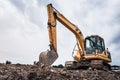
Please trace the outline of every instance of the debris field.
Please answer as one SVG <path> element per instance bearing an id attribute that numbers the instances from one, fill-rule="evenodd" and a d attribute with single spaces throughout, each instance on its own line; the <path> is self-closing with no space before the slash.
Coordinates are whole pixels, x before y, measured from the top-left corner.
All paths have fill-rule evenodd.
<path id="1" fill-rule="evenodd" d="M 0 80 L 120 80 L 120 72 L 118 71 L 119 72 L 113 71 L 97 70 L 90 70 L 92 69 L 84 70 L 67 70 L 66 68 L 62 68 L 48 67 L 41 67 L 36 65 L 32 65 L 16 64 L 2 64 L 1 62 L 0 67 Z"/>

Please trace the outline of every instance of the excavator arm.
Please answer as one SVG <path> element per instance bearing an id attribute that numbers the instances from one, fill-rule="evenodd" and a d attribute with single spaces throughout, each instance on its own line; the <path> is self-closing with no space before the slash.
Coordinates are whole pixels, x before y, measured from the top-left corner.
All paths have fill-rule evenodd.
<path id="1" fill-rule="evenodd" d="M 56 33 L 56 20 L 57 20 L 62 24 L 74 34 L 76 38 L 78 43 L 78 47 L 77 56 L 80 56 L 75 58 L 77 59 L 76 60 L 78 59 L 76 58 L 80 58 L 77 60 L 81 60 L 80 59 L 84 53 L 85 49 L 84 51 L 84 39 L 83 35 L 81 31 L 78 27 L 73 24 L 66 18 L 53 7 L 52 4 L 48 4 L 47 6 L 48 16 L 48 29 L 49 35 L 50 47 L 50 51 L 44 52 L 41 53 L 39 58 L 39 62 L 45 64 L 45 65 L 49 65 L 53 64 L 56 59 L 58 58 L 57 49 Z"/>
<path id="2" fill-rule="evenodd" d="M 83 35 L 79 28 L 73 24 L 60 13 L 53 7 L 52 8 L 52 4 L 48 4 L 50 5 L 47 5 L 48 13 L 48 27 L 49 35 L 50 45 L 51 45 L 53 49 L 57 50 L 56 37 L 56 20 L 57 20 L 62 24 L 68 29 L 72 32 L 73 32 L 77 39 L 80 45 L 82 53 L 84 53 L 84 40 Z"/>

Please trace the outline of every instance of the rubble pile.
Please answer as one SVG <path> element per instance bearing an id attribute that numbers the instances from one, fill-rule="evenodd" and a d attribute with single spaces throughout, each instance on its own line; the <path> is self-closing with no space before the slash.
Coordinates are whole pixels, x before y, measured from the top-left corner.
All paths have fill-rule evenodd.
<path id="1" fill-rule="evenodd" d="M 35 65 L 30 65 L 14 64 L 0 64 L 0 80 L 120 80 L 120 72 L 109 71 L 99 70 L 89 70 L 91 69 L 87 70 L 68 70 L 64 68 L 60 68 L 48 67 L 42 67 Z"/>

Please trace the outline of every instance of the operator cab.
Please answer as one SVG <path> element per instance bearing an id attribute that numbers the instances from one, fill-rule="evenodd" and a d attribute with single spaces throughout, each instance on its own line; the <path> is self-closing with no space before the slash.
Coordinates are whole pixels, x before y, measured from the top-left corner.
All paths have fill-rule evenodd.
<path id="1" fill-rule="evenodd" d="M 85 38 L 85 48 L 86 54 L 95 54 L 96 52 L 96 50 L 98 50 L 98 54 L 102 53 L 105 49 L 105 46 L 103 38 L 102 38 L 99 36 L 97 35 L 93 35 L 95 36 L 90 36 Z"/>

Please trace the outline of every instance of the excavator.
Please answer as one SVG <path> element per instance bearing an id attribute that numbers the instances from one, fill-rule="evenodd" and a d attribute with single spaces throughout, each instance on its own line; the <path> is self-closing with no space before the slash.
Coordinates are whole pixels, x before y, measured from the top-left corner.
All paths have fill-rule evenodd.
<path id="1" fill-rule="evenodd" d="M 108 64 L 112 61 L 111 58 L 110 52 L 108 51 L 108 47 L 106 50 L 105 46 L 104 39 L 101 37 L 97 35 L 94 35 L 88 36 L 85 38 L 84 38 L 82 33 L 80 29 L 75 25 L 71 22 L 58 11 L 51 5 L 53 4 L 49 4 L 47 5 L 48 17 L 48 27 L 49 39 L 50 45 L 49 43 L 50 48 L 51 49 L 40 53 L 39 60 L 39 64 L 43 64 L 49 66 L 53 64 L 56 60 L 58 57 L 56 35 L 57 37 L 56 31 L 57 33 L 56 28 L 56 24 L 57 22 L 55 21 L 58 21 L 65 27 L 73 33 L 74 36 L 75 34 L 76 42 L 77 42 L 72 53 L 73 55 L 73 59 L 75 60 L 71 61 L 66 61 L 65 63 L 65 67 L 68 69 L 86 69 L 90 68 L 95 69 L 105 69 L 110 70 L 111 68 L 110 64 Z"/>

